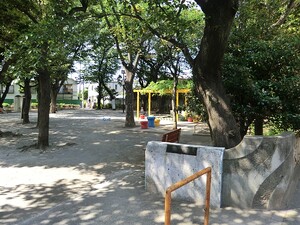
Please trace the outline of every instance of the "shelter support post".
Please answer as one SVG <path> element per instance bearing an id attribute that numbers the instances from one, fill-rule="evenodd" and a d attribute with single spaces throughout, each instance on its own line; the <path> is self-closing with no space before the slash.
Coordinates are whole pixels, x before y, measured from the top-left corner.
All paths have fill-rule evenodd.
<path id="1" fill-rule="evenodd" d="M 151 115 L 151 93 L 148 93 L 148 116 Z"/>
<path id="2" fill-rule="evenodd" d="M 137 92 L 137 118 L 139 118 L 140 110 L 140 92 Z"/>

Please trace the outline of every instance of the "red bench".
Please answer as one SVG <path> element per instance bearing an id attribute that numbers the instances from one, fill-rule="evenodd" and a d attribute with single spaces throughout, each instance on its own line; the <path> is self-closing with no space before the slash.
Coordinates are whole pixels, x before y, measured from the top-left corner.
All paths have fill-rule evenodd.
<path id="1" fill-rule="evenodd" d="M 180 138 L 181 128 L 177 129 L 176 129 L 164 134 L 163 134 L 162 138 L 162 142 L 176 142 L 178 143 Z"/>

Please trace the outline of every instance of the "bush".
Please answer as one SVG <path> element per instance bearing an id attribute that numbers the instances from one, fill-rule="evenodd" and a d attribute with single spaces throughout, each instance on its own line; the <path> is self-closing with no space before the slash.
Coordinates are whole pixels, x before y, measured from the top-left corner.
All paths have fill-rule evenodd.
<path id="1" fill-rule="evenodd" d="M 112 104 L 110 103 L 107 104 L 103 106 L 105 107 L 103 108 L 107 109 L 111 109 L 112 108 Z"/>
<path id="2" fill-rule="evenodd" d="M 58 105 L 57 103 L 57 108 L 60 109 L 73 109 L 78 108 L 81 106 L 77 104 L 69 104 L 63 103 L 59 103 Z"/>
<path id="3" fill-rule="evenodd" d="M 31 103 L 31 107 L 34 109 L 38 107 L 38 103 Z"/>

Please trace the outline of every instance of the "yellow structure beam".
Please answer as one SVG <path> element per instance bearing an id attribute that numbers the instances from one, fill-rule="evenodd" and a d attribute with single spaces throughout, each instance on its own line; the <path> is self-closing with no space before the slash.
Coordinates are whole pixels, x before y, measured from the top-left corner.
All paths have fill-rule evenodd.
<path id="1" fill-rule="evenodd" d="M 150 116 L 151 112 L 151 94 L 153 94 L 149 92 L 148 95 L 148 116 Z"/>
<path id="2" fill-rule="evenodd" d="M 137 118 L 139 118 L 140 111 L 139 113 L 140 109 L 140 103 L 139 99 L 140 95 L 140 92 L 137 92 L 137 105 L 136 103 L 137 107 L 137 111 L 136 109 L 137 113 Z"/>

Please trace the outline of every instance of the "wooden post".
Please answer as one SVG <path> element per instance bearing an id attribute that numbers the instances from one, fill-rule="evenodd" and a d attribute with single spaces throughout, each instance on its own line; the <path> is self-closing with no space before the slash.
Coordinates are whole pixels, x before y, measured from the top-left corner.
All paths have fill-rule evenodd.
<path id="1" fill-rule="evenodd" d="M 204 212 L 205 210 L 204 219 L 204 225 L 208 225 L 209 223 L 209 217 L 210 203 L 210 199 L 211 183 L 211 170 L 207 173 L 206 186 L 206 192 L 205 207 Z"/>
<path id="2" fill-rule="evenodd" d="M 174 184 L 167 188 L 165 198 L 165 225 L 170 225 L 171 223 L 171 192 L 172 192 L 187 184 L 201 176 L 205 174 L 207 174 L 206 190 L 205 209 L 204 221 L 204 225 L 208 225 L 209 219 L 210 196 L 211 182 L 211 167 L 208 167 L 204 169 L 199 171 L 192 175 Z"/>
<path id="3" fill-rule="evenodd" d="M 171 191 L 166 190 L 168 191 L 166 191 L 165 202 L 165 225 L 170 225 L 171 221 Z"/>

